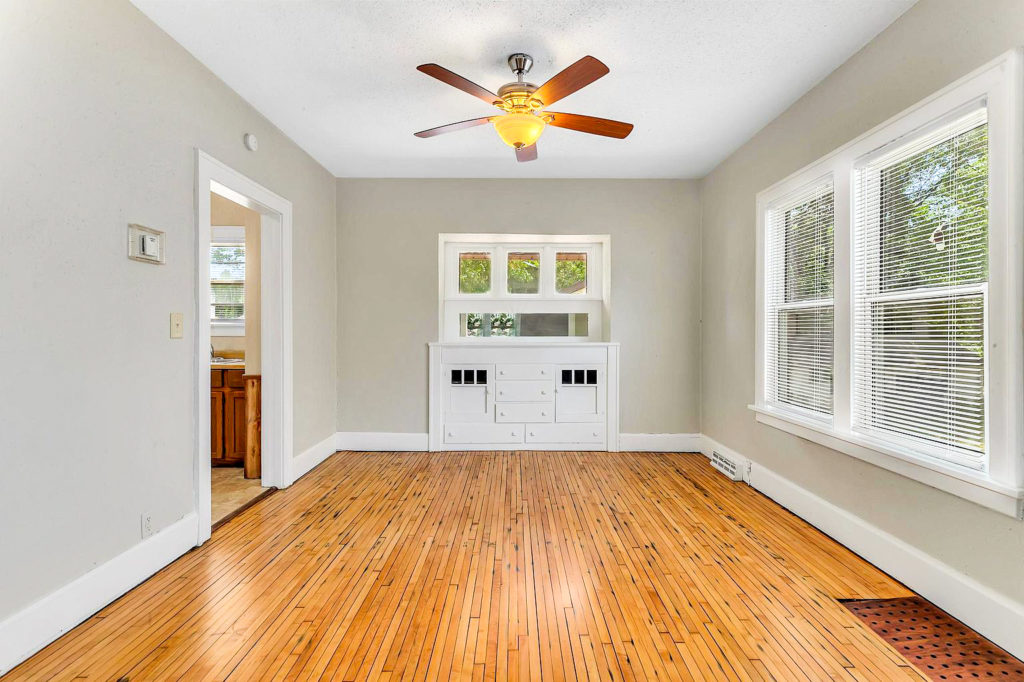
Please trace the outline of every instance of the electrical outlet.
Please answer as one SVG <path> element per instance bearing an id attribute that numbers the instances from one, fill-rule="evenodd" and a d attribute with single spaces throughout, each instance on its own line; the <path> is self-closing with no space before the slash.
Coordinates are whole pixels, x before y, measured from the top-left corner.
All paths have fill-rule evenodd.
<path id="1" fill-rule="evenodd" d="M 142 538 L 147 538 L 153 534 L 153 528 L 152 517 L 149 512 L 143 512 L 141 515 L 141 532 Z"/>

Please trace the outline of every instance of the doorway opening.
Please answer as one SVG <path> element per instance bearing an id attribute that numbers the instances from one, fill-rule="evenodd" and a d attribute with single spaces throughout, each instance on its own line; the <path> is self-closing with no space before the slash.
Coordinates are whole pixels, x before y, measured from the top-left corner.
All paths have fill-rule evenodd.
<path id="1" fill-rule="evenodd" d="M 196 185 L 196 288 L 195 503 L 199 519 L 198 546 L 211 536 L 212 529 L 278 488 L 290 486 L 292 447 L 291 271 L 291 203 L 201 151 L 197 150 Z"/>
<path id="2" fill-rule="evenodd" d="M 211 328 L 211 498 L 212 502 L 211 521 L 213 530 L 274 490 L 262 484 L 261 465 L 261 425 L 260 282 L 260 236 L 262 220 L 258 212 L 211 190 L 211 242 L 209 251 L 210 271 L 210 306 L 207 318 Z"/>

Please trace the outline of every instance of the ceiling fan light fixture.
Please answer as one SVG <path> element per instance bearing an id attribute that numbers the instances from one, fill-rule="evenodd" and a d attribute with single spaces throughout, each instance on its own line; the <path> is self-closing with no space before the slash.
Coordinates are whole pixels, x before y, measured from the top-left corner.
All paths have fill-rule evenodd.
<path id="1" fill-rule="evenodd" d="M 526 53 L 516 53 L 508 57 L 509 66 L 516 77 L 516 81 L 504 84 L 495 93 L 434 63 L 418 65 L 417 70 L 494 106 L 504 113 L 494 116 L 484 116 L 432 128 L 414 133 L 417 137 L 427 138 L 492 122 L 503 142 L 514 149 L 517 163 L 534 161 L 538 158 L 537 141 L 548 125 L 594 135 L 620 139 L 627 137 L 633 129 L 632 124 L 584 115 L 545 111 L 546 107 L 572 94 L 609 73 L 608 67 L 592 56 L 586 56 L 559 72 L 539 87 L 524 80 L 524 76 L 531 68 L 533 61 Z"/>
<path id="2" fill-rule="evenodd" d="M 498 134 L 507 145 L 517 149 L 530 146 L 536 143 L 543 132 L 546 125 L 544 120 L 532 114 L 520 113 L 511 113 L 503 115 L 494 118 L 493 123 Z"/>

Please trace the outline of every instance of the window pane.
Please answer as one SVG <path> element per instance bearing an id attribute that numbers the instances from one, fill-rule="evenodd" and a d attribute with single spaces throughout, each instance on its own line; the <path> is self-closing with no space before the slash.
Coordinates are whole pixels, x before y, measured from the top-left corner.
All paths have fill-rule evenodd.
<path id="1" fill-rule="evenodd" d="M 212 245 L 210 250 L 211 258 L 211 281 L 237 281 L 244 282 L 245 276 L 245 247 L 236 245 Z"/>
<path id="2" fill-rule="evenodd" d="M 558 252 L 556 256 L 555 270 L 556 290 L 558 294 L 578 294 L 585 295 L 587 291 L 587 256 L 586 252 L 576 253 Z"/>
<path id="3" fill-rule="evenodd" d="M 490 291 L 491 269 L 491 257 L 489 253 L 483 252 L 465 252 L 459 254 L 459 292 L 466 294 L 475 294 L 486 293 Z"/>
<path id="4" fill-rule="evenodd" d="M 987 280 L 988 172 L 987 125 L 983 124 L 879 170 L 880 203 L 879 284 L 882 291 L 975 283 Z"/>
<path id="5" fill-rule="evenodd" d="M 589 315 L 585 313 L 461 313 L 460 318 L 460 336 L 472 338 L 479 337 L 585 337 L 589 335 Z"/>
<path id="6" fill-rule="evenodd" d="M 508 254 L 507 265 L 507 288 L 509 294 L 535 294 L 539 293 L 540 273 L 540 254 L 536 252 L 514 252 Z"/>
<path id="7" fill-rule="evenodd" d="M 211 320 L 244 320 L 245 284 L 245 245 L 227 244 L 212 244 L 210 250 L 210 265 L 211 279 L 210 298 L 211 302 L 210 313 Z"/>
<path id="8" fill-rule="evenodd" d="M 766 217 L 766 249 L 765 324 L 766 332 L 765 379 L 766 400 L 774 404 L 811 411 L 825 418 L 833 414 L 833 308 L 832 304 L 834 277 L 834 184 L 831 178 L 826 178 L 793 190 L 772 204 Z"/>
<path id="9" fill-rule="evenodd" d="M 244 285 L 234 284 L 212 283 L 211 288 L 211 319 L 244 319 Z"/>
<path id="10" fill-rule="evenodd" d="M 833 294 L 833 252 L 834 211 L 832 191 L 821 196 L 815 197 L 785 211 L 784 245 L 785 265 L 785 301 L 790 302 L 831 298 Z"/>
<path id="11" fill-rule="evenodd" d="M 778 332 L 776 374 L 776 399 L 780 402 L 826 414 L 833 414 L 833 309 L 830 305 L 812 308 L 785 309 L 778 312 Z"/>
<path id="12" fill-rule="evenodd" d="M 869 399 L 864 411 L 866 426 L 980 454 L 984 452 L 985 396 L 983 339 L 984 309 L 982 295 L 874 303 L 871 314 L 872 340 L 864 372 L 857 377 L 858 386 Z"/>
<path id="13" fill-rule="evenodd" d="M 986 450 L 985 318 L 988 269 L 988 147 L 986 110 L 980 108 L 944 126 L 912 138 L 902 146 L 861 166 L 855 175 L 854 428 L 931 456 L 977 469 L 983 467 Z"/>

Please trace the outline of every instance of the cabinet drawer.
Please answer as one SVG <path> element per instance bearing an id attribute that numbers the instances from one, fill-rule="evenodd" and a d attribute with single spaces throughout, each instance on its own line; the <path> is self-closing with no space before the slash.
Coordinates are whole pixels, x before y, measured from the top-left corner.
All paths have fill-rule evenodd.
<path id="1" fill-rule="evenodd" d="M 506 443 L 523 443 L 523 426 L 519 424 L 512 425 L 500 424 L 470 423 L 449 423 L 444 425 L 444 443 L 449 444 Z"/>
<path id="2" fill-rule="evenodd" d="M 219 388 L 223 386 L 223 370 L 217 369 L 211 369 L 211 388 Z"/>
<path id="3" fill-rule="evenodd" d="M 554 383 L 550 381 L 496 381 L 495 398 L 497 402 L 546 402 L 552 400 L 554 393 Z"/>
<path id="4" fill-rule="evenodd" d="M 239 369 L 237 370 L 232 369 L 228 370 L 223 370 L 224 376 L 224 384 L 229 387 L 236 388 L 244 388 L 244 381 L 243 377 L 246 370 Z"/>
<path id="5" fill-rule="evenodd" d="M 591 444 L 605 442 L 606 428 L 604 424 L 537 424 L 526 426 L 526 443 L 582 443 Z"/>
<path id="6" fill-rule="evenodd" d="M 553 380 L 555 376 L 553 365 L 537 364 L 498 364 L 496 367 L 496 378 L 500 380 Z"/>
<path id="7" fill-rule="evenodd" d="M 495 421 L 499 423 L 541 423 L 554 421 L 554 403 L 501 403 L 495 407 Z"/>

